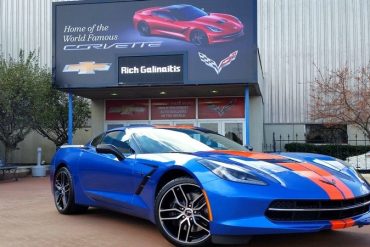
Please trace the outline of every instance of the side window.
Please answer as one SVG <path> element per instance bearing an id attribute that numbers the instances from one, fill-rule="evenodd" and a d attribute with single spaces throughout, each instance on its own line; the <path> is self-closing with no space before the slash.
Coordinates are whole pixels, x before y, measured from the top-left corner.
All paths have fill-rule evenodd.
<path id="1" fill-rule="evenodd" d="M 97 144 L 98 146 L 101 142 L 105 134 L 106 133 L 104 133 L 100 135 L 96 137 L 95 137 L 91 143 L 92 146 L 97 147 Z"/>
<path id="2" fill-rule="evenodd" d="M 124 154 L 129 154 L 134 153 L 134 150 L 130 147 L 129 142 L 129 140 L 124 138 L 125 136 L 125 132 L 123 131 L 115 131 L 107 134 L 102 141 L 102 144 L 109 144 L 113 145 Z"/>
<path id="3" fill-rule="evenodd" d="M 152 13 L 154 14 L 153 15 L 159 18 L 170 20 L 174 20 L 173 16 L 170 13 L 162 11 L 156 11 Z"/>

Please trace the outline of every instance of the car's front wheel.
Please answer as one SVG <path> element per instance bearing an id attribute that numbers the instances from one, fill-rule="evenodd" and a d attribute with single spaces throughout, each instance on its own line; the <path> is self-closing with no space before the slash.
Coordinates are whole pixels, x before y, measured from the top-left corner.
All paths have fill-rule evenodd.
<path id="1" fill-rule="evenodd" d="M 88 208 L 87 206 L 77 205 L 75 202 L 74 193 L 74 189 L 71 172 L 65 167 L 61 167 L 56 173 L 54 180 L 53 188 L 54 192 L 54 199 L 57 210 L 62 214 L 72 214 L 81 213 L 85 212 Z"/>
<path id="2" fill-rule="evenodd" d="M 209 214 L 205 196 L 199 185 L 191 178 L 182 177 L 173 180 L 166 184 L 160 191 L 156 199 L 156 205 L 155 209 L 157 226 L 166 239 L 177 246 L 201 246 L 209 244 L 211 239 L 209 224 Z"/>
<path id="3" fill-rule="evenodd" d="M 190 39 L 192 43 L 198 46 L 205 46 L 209 44 L 209 41 L 207 36 L 203 31 L 199 30 L 196 30 L 192 32 L 190 36 Z"/>
<path id="4" fill-rule="evenodd" d="M 145 36 L 149 36 L 151 34 L 151 30 L 149 25 L 148 24 L 148 23 L 142 21 L 142 23 L 141 21 L 138 25 L 138 31 L 139 31 L 141 35 Z"/>

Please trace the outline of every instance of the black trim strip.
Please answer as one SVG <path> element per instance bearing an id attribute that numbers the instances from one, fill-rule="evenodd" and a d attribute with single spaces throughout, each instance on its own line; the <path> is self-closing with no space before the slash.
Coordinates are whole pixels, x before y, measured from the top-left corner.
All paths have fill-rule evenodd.
<path id="1" fill-rule="evenodd" d="M 135 194 L 138 195 L 140 194 L 149 180 L 153 174 L 157 171 L 158 167 L 154 166 L 150 166 L 153 168 L 147 175 L 146 174 L 136 190 Z"/>

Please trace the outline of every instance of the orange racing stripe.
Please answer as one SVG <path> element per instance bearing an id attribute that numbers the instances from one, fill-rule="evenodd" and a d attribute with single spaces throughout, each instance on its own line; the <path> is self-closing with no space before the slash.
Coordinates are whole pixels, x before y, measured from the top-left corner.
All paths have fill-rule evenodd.
<path id="1" fill-rule="evenodd" d="M 342 220 L 332 220 L 331 222 L 330 220 L 331 226 L 331 228 L 332 230 L 343 229 L 346 227 L 346 223 Z"/>
<path id="2" fill-rule="evenodd" d="M 331 225 L 332 225 L 331 229 L 336 230 L 338 229 L 342 229 L 354 226 L 355 225 L 355 221 L 353 219 L 349 218 L 348 219 L 340 220 L 334 220 L 330 221 Z"/>
<path id="3" fill-rule="evenodd" d="M 346 227 L 351 227 L 355 225 L 355 221 L 353 219 L 349 218 L 350 219 L 346 219 L 344 220 L 346 224 Z"/>
<path id="4" fill-rule="evenodd" d="M 272 159 L 270 160 L 278 159 L 276 160 L 281 160 L 285 159 L 284 157 L 277 155 L 270 154 L 264 153 L 252 152 L 242 151 L 224 150 L 214 150 L 211 152 L 218 153 L 233 155 L 245 157 L 253 159 L 259 159 L 263 160 L 263 159 L 267 160 Z"/>
<path id="5" fill-rule="evenodd" d="M 344 194 L 345 199 L 350 199 L 354 198 L 354 195 L 347 185 L 346 185 L 339 179 L 327 171 L 321 168 L 311 164 L 307 163 L 302 163 L 302 166 L 307 167 L 308 169 L 313 171 L 327 179 L 329 179 L 329 181 L 333 181 L 335 182 L 335 186 Z"/>
<path id="6" fill-rule="evenodd" d="M 331 200 L 339 200 L 344 199 L 344 197 L 341 191 L 336 187 L 327 183 L 325 183 L 320 175 L 302 165 L 303 164 L 297 163 L 279 163 L 279 165 L 287 168 L 294 171 L 300 175 L 310 180 L 318 186 L 325 191 Z"/>

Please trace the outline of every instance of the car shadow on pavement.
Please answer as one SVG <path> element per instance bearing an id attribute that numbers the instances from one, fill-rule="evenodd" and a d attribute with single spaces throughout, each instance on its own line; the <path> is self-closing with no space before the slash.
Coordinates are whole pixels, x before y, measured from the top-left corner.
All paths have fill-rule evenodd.
<path id="1" fill-rule="evenodd" d="M 157 230 L 155 225 L 150 222 L 150 221 L 133 216 L 126 214 L 121 213 L 108 210 L 100 208 L 94 208 L 90 207 L 88 211 L 84 215 L 89 215 L 96 218 L 100 218 L 109 219 L 115 221 L 121 221 L 125 223 L 125 224 L 138 225 L 142 228 L 149 229 L 156 231 Z"/>
<path id="2" fill-rule="evenodd" d="M 355 247 L 370 246 L 369 227 L 365 227 L 359 230 L 356 226 L 345 230 L 341 230 L 333 231 L 329 230 L 317 233 L 294 234 L 278 235 L 272 235 L 254 236 L 248 245 L 240 245 L 238 246 L 255 247 L 274 247 L 278 246 L 280 247 L 289 246 L 309 247 L 316 246 L 314 247 L 327 246 L 344 247 L 353 246 Z M 153 235 L 157 235 L 160 239 L 161 236 L 155 225 L 148 221 L 128 215 L 97 208 L 90 208 L 88 211 L 86 216 L 90 217 L 106 219 L 127 225 L 131 227 L 140 229 L 141 231 Z M 170 244 L 166 245 L 166 240 L 160 246 L 171 246 Z"/>
<path id="3" fill-rule="evenodd" d="M 278 247 L 289 246 L 309 247 L 316 246 L 314 247 L 327 246 L 344 247 L 353 246 L 355 247 L 370 246 L 369 228 L 363 228 L 361 232 L 358 232 L 357 227 L 346 230 L 341 230 L 331 231 L 329 230 L 316 233 L 293 234 L 281 235 L 274 235 L 256 236 L 253 238 L 248 246 L 251 247 L 261 246 L 268 247 L 273 247 L 280 246 Z"/>

